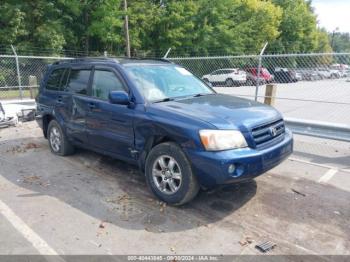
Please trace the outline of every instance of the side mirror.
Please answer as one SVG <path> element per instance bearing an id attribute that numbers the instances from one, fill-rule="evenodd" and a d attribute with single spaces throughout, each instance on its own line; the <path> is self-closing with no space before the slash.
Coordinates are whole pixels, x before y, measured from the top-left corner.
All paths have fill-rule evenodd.
<path id="1" fill-rule="evenodd" d="M 110 103 L 114 104 L 125 105 L 129 105 L 130 103 L 130 101 L 128 93 L 124 91 L 111 91 L 109 94 L 109 99 Z"/>

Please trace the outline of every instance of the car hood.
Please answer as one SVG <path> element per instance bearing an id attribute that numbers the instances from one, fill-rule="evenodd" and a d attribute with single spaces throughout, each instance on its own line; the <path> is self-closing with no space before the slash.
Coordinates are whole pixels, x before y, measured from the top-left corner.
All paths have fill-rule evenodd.
<path id="1" fill-rule="evenodd" d="M 250 100 L 228 95 L 216 94 L 203 96 L 155 104 L 165 110 L 171 110 L 209 123 L 215 126 L 219 129 L 236 129 L 245 132 L 256 126 L 277 120 L 282 118 L 281 114 L 272 107 Z"/>

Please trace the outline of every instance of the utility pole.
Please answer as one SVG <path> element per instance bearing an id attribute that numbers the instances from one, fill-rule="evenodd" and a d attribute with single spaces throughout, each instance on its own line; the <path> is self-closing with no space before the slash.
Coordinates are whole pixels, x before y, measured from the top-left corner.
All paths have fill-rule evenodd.
<path id="1" fill-rule="evenodd" d="M 128 23 L 127 6 L 127 0 L 124 0 L 124 4 L 125 18 L 124 25 L 125 29 L 125 33 L 126 49 L 126 53 L 128 58 L 130 58 L 131 57 L 130 48 L 129 30 Z"/>

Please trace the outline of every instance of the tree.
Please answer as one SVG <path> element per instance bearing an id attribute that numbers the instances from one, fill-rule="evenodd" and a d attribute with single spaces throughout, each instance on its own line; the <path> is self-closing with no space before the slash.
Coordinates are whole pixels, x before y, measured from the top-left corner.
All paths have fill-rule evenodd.
<path id="1" fill-rule="evenodd" d="M 121 9 L 121 0 L 106 0 L 100 2 L 96 7 L 91 10 L 91 21 L 88 26 L 87 30 L 88 36 L 94 37 L 95 44 L 94 46 L 102 48 L 105 50 L 111 51 L 116 47 L 123 45 L 124 41 L 124 35 L 122 34 L 123 26 L 123 16 L 124 12 Z"/>
<path id="2" fill-rule="evenodd" d="M 163 55 L 169 47 L 173 48 L 172 55 L 197 55 L 258 53 L 266 41 L 270 42 L 269 49 L 275 52 L 324 52 L 330 50 L 329 41 L 324 30 L 317 29 L 316 16 L 313 11 L 309 0 L 150 0 L 128 0 L 128 10 L 131 46 L 133 55 L 139 55 L 141 49 L 147 54 Z M 65 49 L 78 51 L 83 49 L 85 55 L 91 54 L 91 50 L 101 52 L 106 50 L 110 53 L 123 54 L 125 47 L 123 21 L 125 14 L 121 0 L 33 0 L 29 1 L 15 0 L 2 0 L 0 7 L 0 45 L 9 46 L 13 44 L 22 49 L 30 50 L 37 54 L 47 49 L 52 53 L 58 53 Z"/>
<path id="3" fill-rule="evenodd" d="M 333 42 L 333 50 L 336 52 L 350 52 L 350 33 L 330 33 L 329 36 L 330 41 Z"/>
<path id="4" fill-rule="evenodd" d="M 25 14 L 18 8 L 17 7 L 5 2 L 5 3 L 1 4 L 0 7 L 0 45 L 7 46 L 14 43 L 18 37 L 24 35 L 23 22 L 22 24 Z"/>
<path id="5" fill-rule="evenodd" d="M 317 18 L 313 11 L 310 1 L 300 0 L 272 0 L 272 2 L 283 10 L 282 19 L 279 29 L 280 35 L 275 42 L 271 43 L 269 50 L 277 52 L 285 52 L 294 53 L 303 52 L 303 53 L 319 51 L 320 52 L 328 51 L 329 47 L 324 41 L 324 33 L 317 28 Z M 319 43 L 318 40 L 323 41 L 323 43 Z"/>

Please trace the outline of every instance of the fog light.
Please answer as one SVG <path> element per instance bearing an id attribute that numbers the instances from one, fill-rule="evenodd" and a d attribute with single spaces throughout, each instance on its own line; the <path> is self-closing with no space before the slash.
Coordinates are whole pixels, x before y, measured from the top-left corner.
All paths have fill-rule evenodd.
<path id="1" fill-rule="evenodd" d="M 236 168 L 234 164 L 231 164 L 230 166 L 229 164 L 228 171 L 230 174 L 234 173 L 234 172 Z"/>

